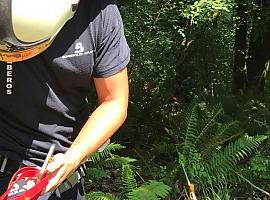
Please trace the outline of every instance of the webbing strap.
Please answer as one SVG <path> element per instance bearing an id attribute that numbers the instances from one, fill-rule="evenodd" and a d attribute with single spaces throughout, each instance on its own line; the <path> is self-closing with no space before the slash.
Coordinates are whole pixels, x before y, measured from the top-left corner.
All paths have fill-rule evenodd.
<path id="1" fill-rule="evenodd" d="M 77 170 L 66 179 L 67 180 L 63 182 L 55 191 L 56 195 L 58 196 L 62 193 L 72 188 L 78 183 L 80 182 L 80 179 L 86 175 L 85 168 L 86 168 L 85 164 L 82 164 Z"/>

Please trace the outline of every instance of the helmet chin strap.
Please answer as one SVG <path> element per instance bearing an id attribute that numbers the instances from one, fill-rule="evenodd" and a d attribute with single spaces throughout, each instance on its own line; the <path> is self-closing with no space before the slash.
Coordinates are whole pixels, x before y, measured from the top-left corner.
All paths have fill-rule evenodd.
<path id="1" fill-rule="evenodd" d="M 35 46 L 28 49 L 23 50 L 15 52 L 1 51 L 0 52 L 0 61 L 7 62 L 18 62 L 26 60 L 31 58 L 42 52 L 48 48 L 51 44 L 54 41 L 48 41 L 44 43 L 42 43 L 40 44 Z"/>

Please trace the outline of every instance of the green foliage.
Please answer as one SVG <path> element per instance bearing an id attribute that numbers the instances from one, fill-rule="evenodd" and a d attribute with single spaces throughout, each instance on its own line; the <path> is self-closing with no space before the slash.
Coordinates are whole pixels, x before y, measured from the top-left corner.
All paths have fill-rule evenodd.
<path id="1" fill-rule="evenodd" d="M 128 193 L 132 191 L 137 188 L 137 185 L 135 177 L 133 170 L 132 170 L 130 165 L 123 165 L 122 168 L 122 175 L 121 180 L 122 178 L 122 183 L 125 189 L 125 193 Z"/>
<path id="2" fill-rule="evenodd" d="M 158 199 L 167 197 L 171 189 L 170 187 L 161 182 L 155 181 L 152 180 L 145 183 L 141 186 L 139 188 L 135 189 L 128 194 L 128 199 L 131 200 L 140 200 L 144 199 L 151 200 L 158 200 Z"/>
<path id="3" fill-rule="evenodd" d="M 120 198 L 108 193 L 98 192 L 92 192 L 88 194 L 87 193 L 86 198 L 89 200 L 121 200 Z"/>
<path id="4" fill-rule="evenodd" d="M 178 114 L 173 118 L 171 118 L 172 121 L 175 120 L 175 124 L 174 122 L 171 129 L 178 138 L 180 142 L 178 148 L 180 152 L 184 153 L 192 147 L 203 153 L 202 154 L 204 158 L 209 158 L 209 154 L 219 147 L 223 144 L 237 136 L 242 132 L 237 121 L 226 122 L 222 122 L 222 123 L 218 121 L 224 113 L 223 109 L 221 105 L 216 105 L 210 110 L 206 109 L 203 103 L 199 104 L 195 103 L 186 108 L 184 108 L 182 112 Z M 180 124 L 177 122 L 182 122 Z"/>
<path id="5" fill-rule="evenodd" d="M 228 186 L 231 181 L 237 183 L 238 180 L 234 174 L 234 170 L 238 170 L 238 165 L 240 161 L 248 157 L 253 152 L 258 149 L 259 145 L 268 137 L 264 136 L 249 136 L 238 133 L 242 132 L 238 125 L 238 130 L 235 126 L 239 123 L 235 121 L 226 123 L 222 118 L 223 112 L 223 108 L 219 105 L 208 111 L 199 104 L 195 104 L 182 113 L 180 118 L 183 123 L 177 126 L 174 133 L 177 134 L 180 142 L 177 146 L 179 158 L 178 162 L 179 162 L 178 168 L 182 169 L 183 166 L 186 170 L 189 178 L 196 185 L 198 193 L 203 196 L 217 199 L 217 195 L 218 193 L 221 199 L 225 199 L 228 193 L 224 193 L 224 189 Z M 181 176 L 180 182 L 185 185 L 185 176 Z M 223 120 L 223 123 L 218 122 Z"/>
<path id="6" fill-rule="evenodd" d="M 120 150 L 124 148 L 125 148 L 125 147 L 119 144 L 111 143 L 104 149 L 104 150 L 100 152 L 98 151 L 93 154 L 92 155 L 89 159 L 90 160 L 95 163 L 97 163 L 101 161 L 102 159 L 107 158 L 112 156 L 112 152 L 117 151 L 115 150 Z"/>
<path id="7" fill-rule="evenodd" d="M 103 178 L 108 176 L 106 172 L 102 169 L 91 167 L 93 168 L 88 167 L 86 171 L 87 171 L 87 175 L 86 177 L 91 180 L 94 179 L 99 180 L 97 179 Z"/>
<path id="8" fill-rule="evenodd" d="M 219 176 L 226 174 L 230 171 L 235 168 L 235 167 L 239 162 L 240 161 L 245 158 L 258 148 L 261 143 L 268 137 L 264 136 L 256 136 L 252 137 L 248 136 L 245 136 L 240 138 L 235 141 L 230 143 L 224 147 L 225 148 L 215 153 L 209 163 L 208 169 L 209 173 L 218 175 Z M 215 170 L 218 168 L 220 170 Z"/>
<path id="9" fill-rule="evenodd" d="M 113 156 L 115 157 L 109 158 L 108 158 L 103 162 L 98 163 L 97 165 L 101 167 L 104 166 L 102 167 L 111 168 L 120 167 L 120 166 L 128 164 L 133 162 L 137 160 L 132 158 L 127 157 L 123 157 L 115 155 Z"/>
<path id="10" fill-rule="evenodd" d="M 250 170 L 254 173 L 255 177 L 259 177 L 261 179 L 267 180 L 269 186 L 270 174 L 269 175 L 270 166 L 270 156 L 268 155 L 262 155 L 261 153 L 257 152 L 257 153 L 251 160 L 250 166 Z"/>
<path id="11" fill-rule="evenodd" d="M 131 48 L 132 58 L 129 67 L 130 86 L 131 90 L 128 119 L 117 135 L 118 139 L 128 146 L 128 153 L 140 161 L 141 169 L 135 173 L 145 178 L 161 180 L 172 186 L 171 199 L 179 199 L 177 186 L 187 185 L 180 166 L 185 165 L 191 181 L 195 183 L 199 195 L 213 199 L 229 199 L 230 195 L 238 185 L 238 179 L 233 182 L 234 174 L 230 169 L 245 173 L 250 172 L 250 176 L 268 188 L 269 179 L 265 171 L 268 166 L 269 145 L 260 145 L 265 138 L 264 133 L 268 131 L 270 122 L 269 75 L 264 94 L 259 96 L 255 93 L 249 96 L 232 94 L 231 91 L 235 48 L 236 6 L 237 1 L 229 0 L 167 0 L 148 0 L 146 1 L 128 1 L 120 8 L 124 22 L 126 35 Z M 248 12 L 250 26 L 256 26 L 260 27 L 255 35 L 259 36 L 268 31 L 269 27 L 269 6 L 264 8 L 255 20 L 254 15 L 258 5 L 258 1 L 249 1 Z M 190 75 L 196 83 L 194 98 L 203 102 L 187 108 L 187 103 L 178 98 L 176 102 L 172 102 L 172 98 L 177 92 L 181 93 L 180 87 L 183 80 Z M 120 160 L 120 164 L 114 164 L 105 166 L 111 168 L 115 167 L 123 174 L 121 165 L 126 163 Z M 252 153 L 256 150 L 261 150 L 260 155 L 252 159 Z M 243 171 L 244 166 L 248 163 L 249 159 L 253 162 Z M 122 159 L 122 157 L 113 156 L 108 159 Z M 252 192 L 249 187 L 244 193 Z M 129 191 L 135 188 L 131 183 Z M 127 193 L 126 190 L 121 197 L 123 199 Z M 126 172 L 126 176 L 132 177 L 133 175 Z M 209 108 L 212 105 L 218 105 L 213 108 Z M 125 181 L 121 180 L 121 184 Z"/>
<path id="12" fill-rule="evenodd" d="M 249 162 L 244 170 L 244 177 L 252 181 L 252 183 L 262 188 L 266 188 L 266 191 L 270 186 L 270 176 L 269 172 L 270 168 L 270 152 L 269 148 L 270 142 L 269 137 L 268 139 L 260 149 L 255 153 L 254 157 L 251 158 L 250 162 Z M 269 136 L 269 131 L 268 134 Z"/>
<path id="13" fill-rule="evenodd" d="M 139 188 L 138 186 L 135 174 L 134 173 L 134 167 L 131 163 L 137 160 L 127 157 L 123 157 L 113 154 L 114 151 L 124 148 L 122 145 L 111 143 L 101 152 L 97 152 L 91 156 L 89 160 L 94 164 L 94 167 L 88 166 L 87 170 L 88 174 L 87 178 L 91 178 L 91 182 L 95 183 L 97 181 L 104 177 L 109 178 L 107 170 L 121 170 L 121 177 L 117 177 L 121 179 L 121 185 L 118 186 L 124 189 L 116 195 L 106 192 L 100 192 L 102 191 L 94 192 L 89 192 L 86 197 L 90 200 L 115 200 L 124 199 L 133 200 L 138 199 L 138 200 L 142 199 L 157 200 L 164 197 L 168 196 L 169 192 L 171 188 L 163 183 L 157 181 L 151 180 L 142 184 Z"/>
<path id="14" fill-rule="evenodd" d="M 104 150 L 100 152 L 98 151 L 93 154 L 92 155 L 88 160 L 87 177 L 87 179 L 98 179 L 106 177 L 108 177 L 108 175 L 106 171 L 106 169 L 111 169 L 116 168 L 123 165 L 136 161 L 135 159 L 127 157 L 123 157 L 113 154 L 113 152 L 123 149 L 125 147 L 119 144 L 114 143 L 110 143 Z"/>
<path id="15" fill-rule="evenodd" d="M 130 165 L 123 165 L 122 170 L 122 182 L 125 189 L 125 192 L 129 200 L 137 200 L 146 199 L 153 200 L 157 200 L 161 198 L 166 198 L 164 197 L 168 196 L 169 192 L 171 189 L 170 187 L 161 182 L 151 180 L 138 187 L 135 178 L 135 176 L 132 169 Z"/>
<path id="16" fill-rule="evenodd" d="M 191 20 L 193 23 L 197 23 L 206 19 L 213 17 L 214 13 L 223 11 L 230 12 L 231 8 L 230 7 L 232 4 L 230 0 L 196 0 L 198 1 L 193 1 L 194 3 L 190 5 L 187 6 L 185 10 L 184 8 L 183 14 L 185 17 L 191 19 Z"/>
<path id="17" fill-rule="evenodd" d="M 116 143 L 110 143 L 104 150 L 100 152 L 100 151 L 95 152 L 88 160 L 87 165 L 87 174 L 86 179 L 87 181 L 86 186 L 86 190 L 96 190 L 97 187 L 103 187 L 107 188 L 107 184 L 106 181 L 109 181 L 114 174 L 117 174 L 118 170 L 121 169 L 121 165 L 126 165 L 135 161 L 137 161 L 135 159 L 127 157 L 116 155 L 115 152 L 121 150 L 126 147 Z M 119 189 L 117 185 L 119 183 L 115 182 L 114 181 L 115 186 L 114 190 L 118 191 Z"/>

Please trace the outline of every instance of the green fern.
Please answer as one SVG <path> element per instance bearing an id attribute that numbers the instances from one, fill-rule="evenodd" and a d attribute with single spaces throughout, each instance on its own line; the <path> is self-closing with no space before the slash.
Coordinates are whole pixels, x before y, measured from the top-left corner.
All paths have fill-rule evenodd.
<path id="1" fill-rule="evenodd" d="M 98 163 L 103 159 L 110 157 L 112 153 L 113 152 L 117 150 L 121 150 L 121 149 L 125 148 L 125 147 L 119 144 L 111 143 L 104 149 L 104 150 L 100 152 L 96 152 L 93 154 L 92 155 L 88 160 L 93 162 L 94 163 Z"/>
<path id="2" fill-rule="evenodd" d="M 99 163 L 98 166 L 101 167 L 111 169 L 121 167 L 123 165 L 129 164 L 136 161 L 137 160 L 129 157 L 122 157 L 114 155 L 110 158 L 108 158 L 104 160 L 105 161 Z"/>
<path id="3" fill-rule="evenodd" d="M 193 143 L 196 138 L 197 133 L 198 117 L 197 109 L 197 105 L 194 106 L 190 108 L 186 111 L 186 116 L 184 120 L 184 124 L 185 130 L 184 134 L 180 134 L 182 135 L 182 142 L 180 146 L 183 150 L 184 151 L 188 150 L 191 147 L 189 146 L 193 146 Z"/>
<path id="4" fill-rule="evenodd" d="M 170 143 L 168 142 L 170 141 L 160 141 L 162 142 L 157 145 L 153 145 L 154 147 L 153 146 L 153 151 L 154 151 L 156 155 L 162 155 L 160 154 L 170 155 L 174 153 L 175 153 L 175 146 Z"/>
<path id="5" fill-rule="evenodd" d="M 125 189 L 128 200 L 140 200 L 144 199 L 151 200 L 158 200 L 158 199 L 167 197 L 171 189 L 170 187 L 161 182 L 155 181 L 156 180 L 151 180 L 138 187 L 137 184 L 133 170 L 132 171 L 131 165 L 127 164 L 122 166 L 122 182 Z"/>
<path id="6" fill-rule="evenodd" d="M 119 150 L 124 148 L 125 147 L 119 144 L 111 143 L 101 152 L 97 152 L 92 155 L 86 164 L 87 164 L 87 173 L 88 187 L 93 188 L 99 187 L 96 185 L 91 184 L 98 181 L 99 183 L 101 178 L 107 178 L 103 180 L 103 182 L 110 179 L 110 177 L 112 172 L 121 171 L 118 169 L 122 169 L 122 165 L 125 165 L 135 161 L 135 159 L 127 157 L 122 157 L 114 154 L 114 151 Z M 92 195 L 96 195 L 100 194 L 105 195 L 105 193 L 93 193 L 95 194 L 90 193 L 92 194 L 91 199 L 95 197 Z M 107 192 L 105 197 L 102 196 L 102 198 L 109 198 Z M 115 183 L 120 180 L 115 179 L 117 180 L 114 180 Z M 120 182 L 119 185 L 121 184 Z"/>
<path id="7" fill-rule="evenodd" d="M 234 142 L 229 143 L 226 147 L 220 149 L 212 155 L 212 159 L 208 160 L 201 161 L 201 164 L 203 164 L 204 174 L 200 173 L 200 174 L 197 173 L 195 179 L 194 177 L 194 182 L 197 182 L 197 190 L 209 197 L 216 199 L 217 194 L 221 195 L 221 199 L 225 199 L 227 193 L 222 192 L 228 185 L 229 181 L 238 182 L 239 180 L 237 176 L 236 177 L 233 171 L 237 169 L 239 161 L 240 161 L 249 155 L 258 148 L 258 146 L 267 138 L 264 136 L 257 136 L 253 137 L 247 136 L 243 136 L 245 137 L 240 138 Z"/>
<path id="8" fill-rule="evenodd" d="M 120 200 L 120 198 L 109 193 L 97 192 L 90 192 L 92 193 L 88 193 L 86 196 L 87 200 Z"/>
<path id="9" fill-rule="evenodd" d="M 240 130 L 238 121 L 234 121 L 224 124 L 222 124 L 218 126 L 213 130 L 214 134 L 207 134 L 209 135 L 208 138 L 201 138 L 201 141 L 199 145 L 198 143 L 198 148 L 202 154 L 202 155 L 205 159 L 209 159 L 217 149 L 223 145 L 227 142 L 232 140 L 237 137 L 238 137 L 243 133 Z"/>
<path id="10" fill-rule="evenodd" d="M 264 136 L 257 136 L 253 137 L 249 136 L 245 136 L 241 138 L 232 143 L 229 143 L 224 149 L 224 150 L 217 152 L 219 153 L 214 154 L 208 165 L 208 169 L 211 174 L 216 174 L 225 173 L 229 170 L 233 168 L 237 165 L 239 161 L 243 159 L 252 152 L 257 149 L 260 144 L 268 137 Z"/>
<path id="11" fill-rule="evenodd" d="M 171 189 L 170 187 L 161 182 L 155 181 L 148 181 L 138 188 L 128 193 L 128 199 L 131 200 L 141 200 L 145 199 L 150 200 L 158 200 L 158 199 L 167 197 Z"/>
<path id="12" fill-rule="evenodd" d="M 105 170 L 98 168 L 87 168 L 86 171 L 87 173 L 86 178 L 91 180 L 96 179 L 105 178 L 103 177 L 108 177 L 108 176 Z"/>
<path id="13" fill-rule="evenodd" d="M 224 113 L 224 112 L 223 108 L 219 105 L 213 109 L 213 115 L 209 118 L 207 122 L 202 129 L 198 135 L 194 142 L 195 144 L 196 145 L 205 134 L 209 132 L 208 131 L 210 128 L 211 127 L 215 124 L 216 120 L 220 115 Z"/>
<path id="14" fill-rule="evenodd" d="M 232 171 L 237 169 L 239 161 L 245 158 L 258 148 L 259 146 L 266 138 L 265 136 L 258 136 L 254 137 L 246 136 L 239 137 L 242 135 L 242 131 L 239 127 L 239 123 L 237 121 L 227 122 L 226 121 L 218 122 L 222 118 L 223 110 L 220 105 L 209 111 L 205 110 L 200 110 L 200 106 L 195 104 L 186 111 L 182 113 L 184 123 L 180 122 L 180 126 L 170 128 L 177 132 L 173 133 L 179 135 L 180 144 L 175 146 L 179 154 L 178 163 L 178 168 L 181 173 L 179 177 L 181 184 L 186 184 L 186 178 L 182 171 L 182 166 L 185 166 L 190 181 L 196 184 L 197 192 L 206 198 L 209 197 L 214 200 L 218 196 L 220 196 L 222 200 L 227 198 L 228 193 L 222 191 L 228 186 L 229 181 L 239 181 Z M 239 138 L 235 141 L 233 141 L 237 137 Z"/>
<path id="15" fill-rule="evenodd" d="M 121 182 L 123 191 L 119 193 L 119 196 L 116 196 L 109 193 L 99 192 L 91 192 L 87 195 L 87 199 L 92 200 L 116 200 L 125 199 L 132 200 L 136 199 L 140 200 L 143 199 L 152 200 L 156 200 L 160 197 L 166 197 L 170 191 L 170 187 L 160 182 L 156 181 L 150 181 L 146 183 L 139 187 L 138 186 L 136 181 L 136 177 L 134 173 L 132 162 L 136 161 L 136 159 L 115 155 L 111 152 L 124 148 L 122 145 L 112 143 L 108 146 L 107 146 L 103 152 L 97 152 L 90 158 L 90 163 L 94 165 L 93 167 L 88 167 L 87 172 L 88 170 L 88 178 L 93 179 L 92 182 L 94 182 L 99 179 L 103 177 L 109 177 L 106 172 L 106 170 L 115 169 L 121 169 Z"/>
<path id="16" fill-rule="evenodd" d="M 126 193 L 128 193 L 132 191 L 137 188 L 137 182 L 136 182 L 134 173 L 131 167 L 131 165 L 127 164 L 122 166 L 122 170 L 121 175 L 122 173 L 121 181 L 122 179 L 122 185 L 124 186 L 125 192 Z"/>

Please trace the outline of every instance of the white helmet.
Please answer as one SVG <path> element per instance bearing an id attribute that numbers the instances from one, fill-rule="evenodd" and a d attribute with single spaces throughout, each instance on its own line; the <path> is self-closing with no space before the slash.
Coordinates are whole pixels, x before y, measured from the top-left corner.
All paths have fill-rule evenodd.
<path id="1" fill-rule="evenodd" d="M 0 61 L 9 62 L 16 62 L 25 60 L 33 57 L 40 53 L 50 46 L 53 40 L 66 22 L 71 18 L 72 18 L 78 6 L 79 0 L 0 0 Z"/>

